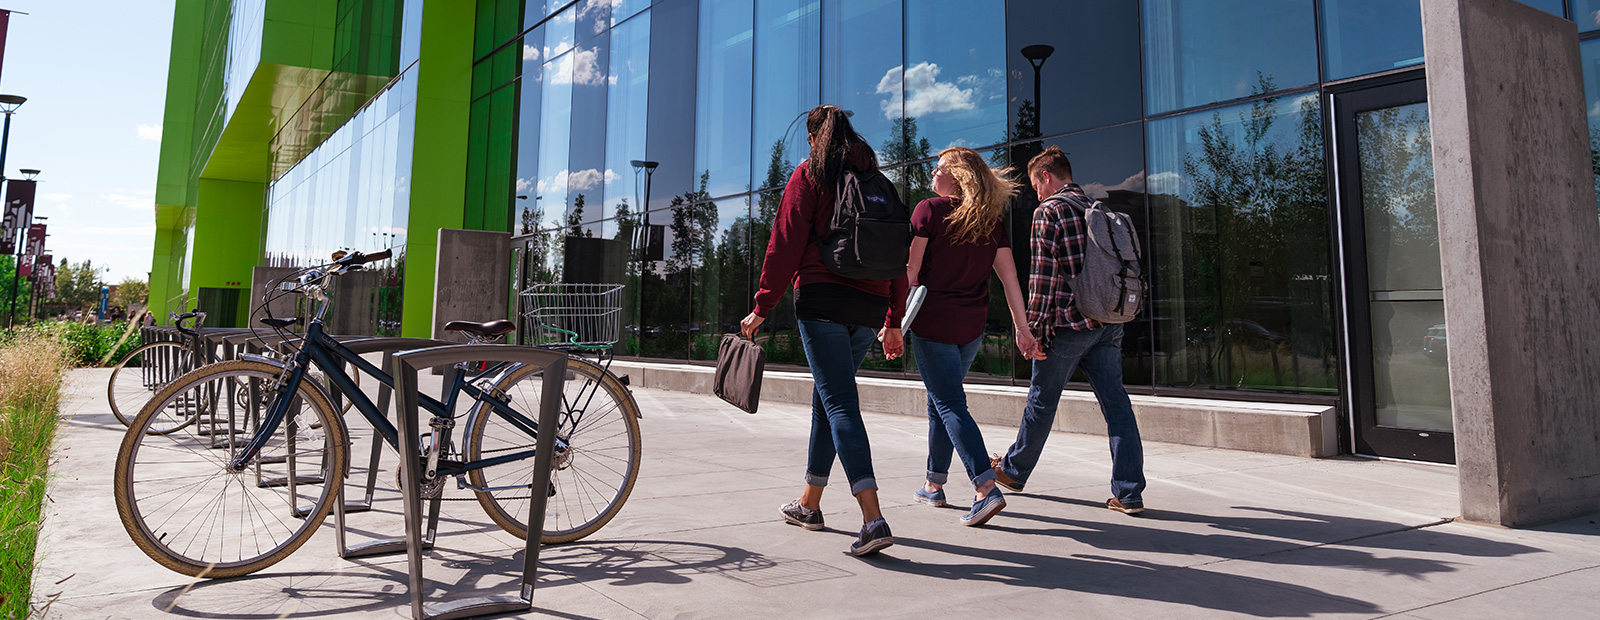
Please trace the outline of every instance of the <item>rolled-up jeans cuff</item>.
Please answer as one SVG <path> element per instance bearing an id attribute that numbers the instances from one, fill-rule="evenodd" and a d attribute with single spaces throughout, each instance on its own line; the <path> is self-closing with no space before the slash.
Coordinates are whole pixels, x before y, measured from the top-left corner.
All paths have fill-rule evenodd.
<path id="1" fill-rule="evenodd" d="M 972 480 L 973 488 L 981 487 L 985 482 L 996 479 L 996 475 L 994 470 L 992 468 L 984 470 Z"/>
<path id="2" fill-rule="evenodd" d="M 932 483 L 942 485 L 946 484 L 948 479 L 948 472 L 944 473 L 928 471 L 926 475 L 926 480 Z"/>
<path id="3" fill-rule="evenodd" d="M 851 494 L 855 495 L 865 490 L 876 490 L 878 487 L 874 477 L 866 477 L 851 484 Z"/>
<path id="4" fill-rule="evenodd" d="M 817 476 L 808 472 L 805 475 L 805 482 L 807 485 L 819 487 L 826 487 L 828 483 L 828 476 Z"/>

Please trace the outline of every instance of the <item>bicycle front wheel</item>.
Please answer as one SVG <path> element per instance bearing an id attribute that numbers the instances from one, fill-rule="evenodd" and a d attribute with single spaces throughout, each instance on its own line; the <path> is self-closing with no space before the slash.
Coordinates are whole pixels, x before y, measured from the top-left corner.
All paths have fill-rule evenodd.
<path id="1" fill-rule="evenodd" d="M 140 346 L 119 362 L 112 372 L 107 388 L 108 400 L 113 413 L 125 426 L 129 426 L 145 404 L 175 379 L 204 365 L 190 348 L 178 342 L 160 341 Z M 173 432 L 188 424 L 192 416 L 170 415 L 163 418 L 165 422 L 152 427 L 149 432 L 161 434 Z M 175 408 L 197 409 L 198 403 L 181 403 L 172 403 Z"/>
<path id="2" fill-rule="evenodd" d="M 638 406 L 625 386 L 614 376 L 588 360 L 568 358 L 568 374 L 563 386 L 563 406 L 557 435 L 568 442 L 569 448 L 553 455 L 550 488 L 537 490 L 531 489 L 534 464 L 530 458 L 468 472 L 471 485 L 490 491 L 476 491 L 477 498 L 491 519 L 508 532 L 526 540 L 528 530 L 527 521 L 532 492 L 550 492 L 541 541 L 546 544 L 576 541 L 599 530 L 618 513 L 637 482 L 641 454 Z M 514 426 L 486 404 L 478 404 L 471 415 L 467 449 L 468 462 L 535 447 L 536 437 Z M 542 368 L 526 366 L 512 370 L 496 387 L 509 399 L 508 404 L 531 420 L 537 420 L 543 384 Z"/>
<path id="3" fill-rule="evenodd" d="M 223 578 L 248 574 L 275 564 L 306 542 L 329 513 L 346 466 L 346 432 L 328 397 L 306 380 L 290 395 L 277 386 L 280 368 L 265 362 L 236 360 L 211 364 L 172 382 L 145 405 L 124 437 L 114 471 L 114 499 L 123 525 L 136 545 L 159 564 L 179 573 L 196 577 Z M 259 429 L 263 418 L 276 399 L 292 398 L 285 416 L 253 463 L 242 472 L 232 472 L 225 466 Z M 169 434 L 151 434 L 150 429 L 167 423 L 175 402 L 202 402 L 208 404 L 192 418 L 197 422 Z"/>

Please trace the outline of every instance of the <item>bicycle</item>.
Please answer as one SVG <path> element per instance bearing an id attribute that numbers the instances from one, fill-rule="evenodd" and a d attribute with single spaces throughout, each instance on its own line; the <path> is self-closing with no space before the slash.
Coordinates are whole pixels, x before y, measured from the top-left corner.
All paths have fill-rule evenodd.
<path id="1" fill-rule="evenodd" d="M 129 426 L 141 407 L 173 380 L 211 362 L 209 351 L 204 345 L 199 332 L 207 315 L 202 312 L 189 312 L 172 316 L 172 321 L 178 332 L 188 338 L 188 343 L 169 340 L 158 340 L 141 345 L 124 357 L 114 368 L 107 385 L 107 397 L 114 416 L 125 425 Z M 150 430 L 161 434 L 173 432 L 193 421 L 189 420 L 171 427 Z M 194 321 L 190 328 L 182 325 L 186 321 Z"/>
<path id="2" fill-rule="evenodd" d="M 142 408 L 117 453 L 114 494 L 120 519 L 136 545 L 159 564 L 184 575 L 220 578 L 244 575 L 270 566 L 305 544 L 328 515 L 338 494 L 336 487 L 349 472 L 349 434 L 326 389 L 304 378 L 311 369 L 319 369 L 392 449 L 398 447 L 398 430 L 342 369 L 346 363 L 392 388 L 394 379 L 322 331 L 328 304 L 326 288 L 332 278 L 390 256 L 387 250 L 369 255 L 353 252 L 285 279 L 280 289 L 312 298 L 317 308 L 292 356 L 276 359 L 248 355 L 204 366 L 170 383 Z M 568 352 L 551 482 L 546 489 L 532 490 L 532 458 L 539 429 L 535 418 L 518 411 L 519 405 L 536 412 L 543 380 L 541 369 L 512 363 L 458 364 L 445 373 L 443 401 L 418 393 L 417 401 L 432 416 L 423 435 L 421 496 L 438 499 L 448 478 L 456 478 L 458 489 L 470 489 L 491 519 L 511 534 L 526 539 L 527 503 L 537 491 L 550 497 L 541 542 L 570 542 L 592 534 L 615 517 L 636 483 L 641 457 L 638 408 L 623 380 L 609 371 L 609 345 L 577 342 L 575 336 L 566 343 L 546 346 Z M 222 433 L 236 437 L 219 444 L 191 433 L 150 434 L 143 431 L 166 423 L 170 403 L 202 399 Z M 496 338 L 516 328 L 510 321 L 454 322 L 446 327 L 480 339 Z M 451 439 L 463 398 L 468 401 L 462 445 Z M 267 317 L 260 322 L 282 331 L 299 320 Z"/>

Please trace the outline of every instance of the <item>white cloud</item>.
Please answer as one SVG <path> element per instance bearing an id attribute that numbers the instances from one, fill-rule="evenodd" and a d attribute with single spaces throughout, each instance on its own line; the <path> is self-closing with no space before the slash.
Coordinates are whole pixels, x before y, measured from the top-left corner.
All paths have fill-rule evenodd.
<path id="1" fill-rule="evenodd" d="M 1146 188 L 1145 172 L 1142 170 L 1128 177 L 1118 184 L 1109 186 L 1101 183 L 1090 183 L 1083 186 L 1085 193 L 1092 197 L 1099 199 L 1106 197 L 1110 191 L 1123 191 L 1144 192 Z M 1161 173 L 1170 175 L 1176 173 Z M 1158 173 L 1157 177 L 1162 177 Z"/>
<path id="2" fill-rule="evenodd" d="M 69 194 L 59 193 L 53 193 L 49 194 L 44 194 L 39 196 L 40 199 L 53 202 L 64 202 L 73 198 L 73 196 Z"/>
<path id="3" fill-rule="evenodd" d="M 598 63 L 598 49 L 580 49 L 566 55 L 556 60 L 552 84 L 602 85 L 615 83 L 615 77 L 608 78 L 605 74 L 605 68 Z"/>
<path id="4" fill-rule="evenodd" d="M 527 178 L 517 178 L 515 188 L 519 194 L 527 191 L 527 189 L 534 186 L 534 180 Z"/>
<path id="5" fill-rule="evenodd" d="M 1147 186 L 1149 193 L 1154 194 L 1179 195 L 1183 182 L 1182 176 L 1176 172 L 1163 172 L 1151 175 L 1147 178 Z"/>
<path id="6" fill-rule="evenodd" d="M 537 193 L 541 195 L 552 193 L 565 193 L 568 185 L 568 180 L 570 175 L 569 171 L 565 169 L 546 179 L 540 179 L 536 185 Z"/>
<path id="7" fill-rule="evenodd" d="M 602 173 L 597 169 L 586 169 L 571 174 L 567 179 L 568 188 L 576 190 L 592 190 L 603 184 L 609 184 L 615 181 L 620 175 L 609 169 Z"/>
<path id="8" fill-rule="evenodd" d="M 103 202 L 128 209 L 153 211 L 154 206 L 152 198 L 113 193 L 101 195 L 99 199 Z"/>
<path id="9" fill-rule="evenodd" d="M 540 57 L 540 48 L 531 45 L 523 44 L 522 60 L 527 61 L 537 61 Z"/>
<path id="10" fill-rule="evenodd" d="M 163 125 L 155 125 L 139 124 L 136 128 L 137 135 L 140 139 L 160 142 L 162 135 Z"/>
<path id="11" fill-rule="evenodd" d="M 936 113 L 971 110 L 976 107 L 973 101 L 974 88 L 960 88 L 954 83 L 937 81 L 940 70 L 937 64 L 924 62 L 904 70 L 898 66 L 888 71 L 876 87 L 876 93 L 890 96 L 880 104 L 887 119 L 899 118 L 903 104 L 905 115 L 915 117 Z M 957 79 L 958 83 L 976 83 L 976 75 Z"/>

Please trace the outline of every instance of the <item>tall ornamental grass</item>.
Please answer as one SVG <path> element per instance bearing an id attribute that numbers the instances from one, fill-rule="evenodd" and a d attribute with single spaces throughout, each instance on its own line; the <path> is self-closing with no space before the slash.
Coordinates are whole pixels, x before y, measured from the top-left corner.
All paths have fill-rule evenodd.
<path id="1" fill-rule="evenodd" d="M 0 618 L 22 619 L 30 614 L 31 579 L 35 563 L 35 552 L 45 493 L 51 445 L 57 430 L 62 378 L 71 364 L 71 352 L 59 337 L 41 333 L 18 333 L 0 344 Z"/>

